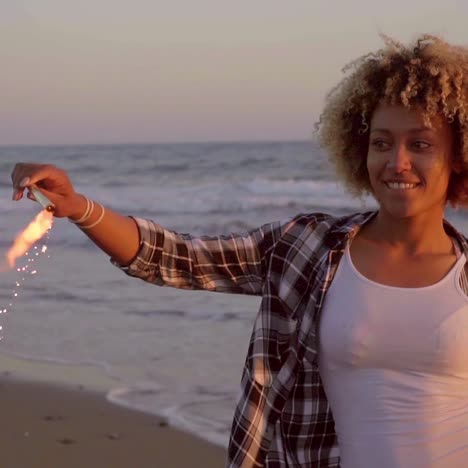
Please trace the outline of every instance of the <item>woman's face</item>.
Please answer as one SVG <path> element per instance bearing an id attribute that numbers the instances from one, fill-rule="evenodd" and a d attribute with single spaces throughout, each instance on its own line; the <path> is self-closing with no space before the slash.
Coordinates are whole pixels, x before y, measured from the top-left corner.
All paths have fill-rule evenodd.
<path id="1" fill-rule="evenodd" d="M 443 214 L 451 171 L 453 140 L 452 130 L 444 118 L 438 117 L 432 121 L 432 128 L 425 127 L 420 109 L 415 108 L 410 110 L 404 107 L 381 104 L 375 111 L 371 119 L 367 167 L 374 195 L 383 210 L 395 217 L 405 218 L 427 213 Z"/>

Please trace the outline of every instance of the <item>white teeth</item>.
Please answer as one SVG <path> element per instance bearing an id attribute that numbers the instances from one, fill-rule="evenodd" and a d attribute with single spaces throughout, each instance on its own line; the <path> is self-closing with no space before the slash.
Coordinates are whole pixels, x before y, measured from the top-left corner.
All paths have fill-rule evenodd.
<path id="1" fill-rule="evenodd" d="M 391 189 L 400 189 L 398 190 L 404 189 L 406 190 L 415 188 L 418 185 L 416 184 L 405 183 L 391 182 L 386 182 L 387 186 Z"/>

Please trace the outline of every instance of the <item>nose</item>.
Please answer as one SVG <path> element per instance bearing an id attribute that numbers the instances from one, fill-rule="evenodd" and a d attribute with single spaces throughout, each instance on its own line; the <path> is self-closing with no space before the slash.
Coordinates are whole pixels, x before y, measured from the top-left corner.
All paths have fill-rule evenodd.
<path id="1" fill-rule="evenodd" d="M 388 153 L 387 167 L 396 173 L 400 173 L 405 171 L 411 169 L 411 157 L 410 153 L 403 143 L 395 146 L 392 151 Z"/>

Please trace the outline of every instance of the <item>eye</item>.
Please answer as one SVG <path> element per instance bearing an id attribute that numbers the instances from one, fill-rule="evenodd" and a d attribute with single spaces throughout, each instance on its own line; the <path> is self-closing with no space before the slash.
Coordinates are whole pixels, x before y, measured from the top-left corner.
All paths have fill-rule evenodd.
<path id="1" fill-rule="evenodd" d="M 371 145 L 374 149 L 382 151 L 387 149 L 390 147 L 390 143 L 381 138 L 376 138 L 371 140 Z"/>
<path id="2" fill-rule="evenodd" d="M 415 149 L 420 150 L 424 150 L 430 148 L 432 145 L 426 141 L 420 140 L 418 140 L 414 142 L 413 141 L 412 145 Z"/>

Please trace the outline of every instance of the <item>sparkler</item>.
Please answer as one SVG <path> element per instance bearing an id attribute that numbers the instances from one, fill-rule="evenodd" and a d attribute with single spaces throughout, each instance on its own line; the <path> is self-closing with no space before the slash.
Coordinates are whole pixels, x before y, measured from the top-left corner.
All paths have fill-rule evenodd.
<path id="1" fill-rule="evenodd" d="M 29 189 L 34 196 L 37 202 L 47 211 L 53 213 L 55 210 L 55 205 L 34 185 L 30 185 Z"/>

